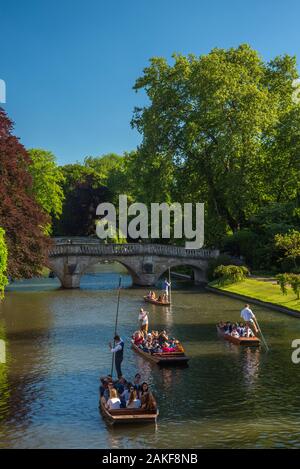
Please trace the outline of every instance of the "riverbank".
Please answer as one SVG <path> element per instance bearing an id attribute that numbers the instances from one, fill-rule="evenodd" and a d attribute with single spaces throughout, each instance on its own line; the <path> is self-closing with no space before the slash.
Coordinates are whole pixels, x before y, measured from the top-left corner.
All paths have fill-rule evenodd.
<path id="1" fill-rule="evenodd" d="M 208 285 L 207 289 L 216 293 L 222 294 L 266 307 L 273 309 L 280 312 L 298 317 L 300 317 L 300 301 L 296 299 L 295 295 L 292 291 L 288 291 L 287 295 L 283 295 L 278 285 L 269 281 L 265 281 L 265 279 L 253 279 L 249 278 L 241 282 L 224 286 L 220 286 L 213 282 Z"/>

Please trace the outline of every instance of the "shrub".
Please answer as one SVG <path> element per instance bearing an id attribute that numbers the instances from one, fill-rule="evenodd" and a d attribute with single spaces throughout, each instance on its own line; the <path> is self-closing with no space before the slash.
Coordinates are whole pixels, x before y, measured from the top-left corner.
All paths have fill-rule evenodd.
<path id="1" fill-rule="evenodd" d="M 247 275 L 249 275 L 249 271 L 247 267 L 246 266 L 226 265 L 228 266 L 222 265 L 221 265 L 216 268 L 214 272 L 214 276 L 217 280 L 217 283 L 221 285 L 230 284 L 240 282 L 244 280 Z"/>
<path id="2" fill-rule="evenodd" d="M 289 282 L 293 291 L 297 297 L 298 301 L 300 297 L 300 275 L 298 274 L 290 274 L 289 277 Z"/>
<path id="3" fill-rule="evenodd" d="M 276 276 L 277 282 L 277 283 L 280 287 L 281 291 L 283 295 L 287 295 L 288 292 L 287 287 L 288 283 L 289 285 L 289 274 L 283 273 L 285 274 L 279 274 Z"/>
<path id="4" fill-rule="evenodd" d="M 288 291 L 287 287 L 290 286 L 295 294 L 298 300 L 300 299 L 300 276 L 299 274 L 291 273 L 283 273 L 285 274 L 280 274 L 276 276 L 277 282 L 279 285 L 282 292 L 282 294 L 287 295 Z"/>
<path id="5" fill-rule="evenodd" d="M 225 266 L 228 265 L 232 265 L 234 264 L 232 259 L 229 255 L 223 254 L 221 254 L 221 255 L 214 259 L 210 259 L 208 263 L 207 275 L 208 281 L 213 281 L 215 277 L 214 276 L 214 272 L 217 267 L 221 265 Z"/>

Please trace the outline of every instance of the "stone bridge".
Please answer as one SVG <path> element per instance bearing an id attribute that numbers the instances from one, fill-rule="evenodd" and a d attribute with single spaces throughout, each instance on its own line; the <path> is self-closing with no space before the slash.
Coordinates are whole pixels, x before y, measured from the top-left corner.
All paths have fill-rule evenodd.
<path id="1" fill-rule="evenodd" d="M 94 238 L 53 238 L 54 243 L 49 252 L 49 256 L 48 267 L 56 274 L 64 288 L 79 288 L 81 276 L 93 265 L 104 260 L 113 261 L 117 261 L 126 267 L 135 285 L 148 286 L 154 285 L 157 281 L 169 268 L 173 268 L 179 266 L 188 266 L 192 268 L 194 273 L 194 282 L 197 284 L 206 283 L 206 273 L 209 259 L 217 257 L 220 251 L 206 249 L 192 250 L 170 245 L 150 244 L 135 243 L 129 244 L 105 244 Z"/>

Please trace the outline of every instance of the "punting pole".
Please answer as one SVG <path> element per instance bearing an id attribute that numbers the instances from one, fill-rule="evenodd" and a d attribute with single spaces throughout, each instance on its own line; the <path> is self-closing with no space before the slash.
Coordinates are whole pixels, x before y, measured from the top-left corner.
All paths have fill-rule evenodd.
<path id="1" fill-rule="evenodd" d="M 114 337 L 116 336 L 117 330 L 118 319 L 119 309 L 120 297 L 121 285 L 121 281 L 122 279 L 120 275 L 119 280 L 118 292 L 117 301 L 117 309 L 115 322 Z M 114 359 L 114 354 L 113 352 L 112 357 L 111 372 L 111 376 L 113 375 Z M 115 338 L 113 342 L 113 348 L 115 345 Z"/>
<path id="2" fill-rule="evenodd" d="M 170 283 L 169 290 L 169 298 L 170 306 L 172 302 L 171 293 L 171 270 L 169 266 L 169 285 Z"/>
<path id="3" fill-rule="evenodd" d="M 261 336 L 263 342 L 267 352 L 268 350 L 269 352 L 269 348 L 264 336 L 262 332 L 257 319 L 255 315 L 255 321 L 259 332 Z"/>

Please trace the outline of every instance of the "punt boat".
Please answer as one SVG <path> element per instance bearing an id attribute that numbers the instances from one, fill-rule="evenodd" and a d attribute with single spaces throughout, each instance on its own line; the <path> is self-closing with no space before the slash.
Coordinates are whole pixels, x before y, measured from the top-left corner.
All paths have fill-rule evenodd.
<path id="1" fill-rule="evenodd" d="M 183 352 L 170 352 L 154 353 L 144 352 L 142 349 L 135 345 L 132 339 L 132 348 L 136 353 L 140 355 L 145 359 L 154 363 L 165 366 L 172 365 L 172 366 L 177 365 L 186 365 L 189 359 L 185 354 L 183 347 L 182 348 Z"/>
<path id="2" fill-rule="evenodd" d="M 170 306 L 171 303 L 170 302 L 162 301 L 155 300 L 150 298 L 146 296 L 144 296 L 144 301 L 155 305 L 164 306 Z"/>
<path id="3" fill-rule="evenodd" d="M 147 411 L 141 408 L 137 409 L 128 409 L 124 408 L 112 410 L 108 410 L 105 406 L 106 401 L 103 395 L 100 399 L 99 408 L 103 416 L 108 422 L 112 424 L 116 424 L 151 423 L 155 423 L 159 414 L 159 410 L 153 411 Z"/>
<path id="4" fill-rule="evenodd" d="M 257 336 L 246 338 L 248 337 L 234 337 L 228 334 L 225 334 L 223 330 L 217 325 L 217 331 L 219 336 L 223 338 L 223 339 L 232 343 L 236 345 L 245 346 L 259 346 L 260 344 L 260 340 Z"/>

